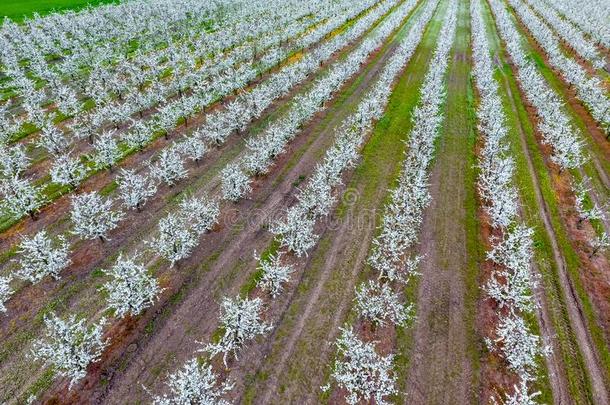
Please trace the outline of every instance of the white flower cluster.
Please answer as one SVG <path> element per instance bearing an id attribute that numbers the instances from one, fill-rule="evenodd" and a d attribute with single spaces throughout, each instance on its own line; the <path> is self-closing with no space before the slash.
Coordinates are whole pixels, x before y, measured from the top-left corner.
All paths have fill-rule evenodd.
<path id="1" fill-rule="evenodd" d="M 168 377 L 168 385 L 170 389 L 171 395 L 157 396 L 153 396 L 153 405 L 188 405 L 192 404 L 205 405 L 229 405 L 229 402 L 222 398 L 224 394 L 231 391 L 234 385 L 228 382 L 219 383 L 218 378 L 212 369 L 212 366 L 194 358 L 186 362 L 182 368 Z"/>
<path id="2" fill-rule="evenodd" d="M 560 72 L 569 84 L 574 86 L 578 97 L 590 111 L 593 117 L 607 133 L 610 133 L 610 100 L 607 95 L 603 82 L 598 77 L 589 75 L 585 69 L 573 58 L 562 52 L 560 40 L 544 21 L 539 18 L 522 0 L 508 0 L 525 25 L 548 56 L 550 64 Z"/>
<path id="3" fill-rule="evenodd" d="M 487 259 L 497 265 L 484 287 L 485 292 L 497 302 L 499 321 L 495 331 L 496 339 L 486 339 L 490 350 L 497 350 L 507 362 L 508 367 L 518 375 L 519 383 L 513 392 L 500 399 L 504 404 L 534 404 L 538 392 L 529 393 L 528 384 L 536 379 L 537 360 L 540 355 L 547 355 L 548 349 L 542 345 L 540 337 L 533 333 L 525 322 L 523 314 L 532 312 L 537 307 L 531 295 L 537 281 L 530 271 L 532 258 L 533 230 L 520 223 L 518 216 L 518 194 L 513 184 L 514 160 L 508 153 L 505 137 L 508 131 L 505 124 L 506 119 L 499 93 L 499 86 L 494 77 L 495 68 L 491 57 L 486 28 L 479 0 L 471 3 L 471 23 L 474 77 L 480 100 L 477 110 L 478 130 L 484 141 L 479 158 L 480 172 L 478 182 L 480 196 L 491 219 L 491 225 L 501 230 L 503 237 L 491 239 L 492 249 L 487 252 Z"/>
<path id="4" fill-rule="evenodd" d="M 179 260 L 189 257 L 199 241 L 201 235 L 210 230 L 217 221 L 220 212 L 218 202 L 196 197 L 190 197 L 181 202 L 179 211 L 176 213 L 170 213 L 159 221 L 159 235 L 151 240 L 144 242 L 170 262 L 172 266 Z"/>
<path id="5" fill-rule="evenodd" d="M 103 287 L 108 294 L 108 308 L 114 310 L 116 317 L 121 318 L 128 314 L 135 316 L 139 314 L 146 308 L 152 305 L 157 296 L 160 294 L 161 290 L 156 279 L 148 274 L 144 266 L 136 262 L 137 254 L 132 258 L 124 258 L 120 255 L 111 269 L 103 272 L 112 278 Z"/>
<path id="6" fill-rule="evenodd" d="M 96 324 L 88 328 L 83 320 L 77 321 L 74 315 L 70 317 L 65 321 L 57 317 L 53 312 L 43 318 L 47 328 L 46 337 L 37 341 L 32 349 L 32 356 L 38 360 L 43 360 L 47 363 L 53 365 L 59 375 L 70 378 L 70 389 L 79 380 L 85 376 L 88 365 L 99 360 L 102 352 L 107 343 L 102 337 L 102 329 L 105 323 L 105 319 L 101 320 Z"/>
<path id="7" fill-rule="evenodd" d="M 221 353 L 223 354 L 223 362 L 227 367 L 227 357 L 231 352 L 237 359 L 237 352 L 249 341 L 270 331 L 272 326 L 262 321 L 261 314 L 263 307 L 263 302 L 260 298 L 250 299 L 237 297 L 233 299 L 225 297 L 221 304 L 221 309 L 220 322 L 224 333 L 217 343 L 209 343 L 201 351 L 209 352 L 211 356 Z"/>
<path id="8" fill-rule="evenodd" d="M 18 253 L 22 256 L 19 260 L 20 269 L 15 274 L 19 277 L 28 280 L 33 283 L 37 282 L 47 275 L 49 275 L 56 279 L 59 279 L 59 273 L 70 264 L 68 243 L 60 236 L 57 244 L 53 242 L 48 236 L 45 230 L 39 232 L 32 238 L 23 237 Z"/>
<path id="9" fill-rule="evenodd" d="M 333 377 L 339 385 L 348 391 L 347 402 L 352 405 L 373 400 L 375 404 L 384 405 L 389 404 L 386 397 L 397 393 L 396 386 L 396 377 L 393 372 L 393 355 L 381 356 L 376 351 L 374 342 L 365 342 L 358 338 L 351 329 L 341 329 L 342 333 L 336 343 L 341 360 L 337 360 L 333 373 Z"/>

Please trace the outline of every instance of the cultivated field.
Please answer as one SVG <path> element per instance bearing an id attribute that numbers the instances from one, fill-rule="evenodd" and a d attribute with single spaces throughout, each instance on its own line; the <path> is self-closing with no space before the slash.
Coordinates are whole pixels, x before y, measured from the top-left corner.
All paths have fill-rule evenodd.
<path id="1" fill-rule="evenodd" d="M 506 404 L 610 404 L 610 3 L 600 0 L 134 0 L 128 1 L 6 0 L 0 6 L 4 21 L 0 27 L 0 404 Z"/>

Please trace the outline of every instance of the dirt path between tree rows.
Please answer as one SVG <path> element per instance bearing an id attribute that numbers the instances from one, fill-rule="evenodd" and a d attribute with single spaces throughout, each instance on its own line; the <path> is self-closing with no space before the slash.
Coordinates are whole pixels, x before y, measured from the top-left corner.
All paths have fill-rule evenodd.
<path id="1" fill-rule="evenodd" d="M 430 205 L 425 209 L 421 231 L 418 252 L 423 258 L 420 266 L 416 305 L 416 320 L 414 325 L 412 349 L 404 403 L 415 404 L 459 404 L 474 403 L 477 396 L 476 385 L 476 367 L 471 351 L 475 344 L 473 327 L 467 302 L 472 299 L 468 278 L 472 265 L 472 253 L 467 242 L 467 200 L 474 191 L 469 167 L 474 151 L 471 141 L 471 125 L 468 121 L 467 89 L 469 85 L 469 40 L 470 36 L 468 2 L 462 2 L 458 14 L 458 25 L 447 75 L 447 100 L 445 106 L 445 118 L 437 145 L 436 157 L 429 180 Z"/>

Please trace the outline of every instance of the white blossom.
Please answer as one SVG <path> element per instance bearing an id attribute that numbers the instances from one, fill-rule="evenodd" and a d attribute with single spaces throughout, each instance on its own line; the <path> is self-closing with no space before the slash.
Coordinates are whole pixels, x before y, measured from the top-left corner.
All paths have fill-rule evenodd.
<path id="1" fill-rule="evenodd" d="M 0 201 L 0 208 L 4 211 L 9 213 L 16 217 L 20 217 L 28 213 L 32 218 L 44 203 L 45 199 L 41 194 L 41 190 L 37 187 L 30 184 L 27 180 L 16 177 L 11 177 L 0 182 L 0 195 L 2 198 Z"/>
<path id="2" fill-rule="evenodd" d="M 230 164 L 223 169 L 221 174 L 222 180 L 222 192 L 225 199 L 236 202 L 241 198 L 251 191 L 250 180 L 248 177 L 239 166 L 238 164 Z"/>
<path id="3" fill-rule="evenodd" d="M 595 236 L 591 241 L 592 253 L 590 254 L 590 258 L 596 254 L 600 251 L 606 251 L 609 247 L 610 249 L 610 238 L 608 234 L 609 233 L 604 232 L 599 236 Z"/>
<path id="4" fill-rule="evenodd" d="M 389 404 L 387 397 L 397 393 L 396 385 L 396 378 L 392 371 L 393 355 L 381 356 L 376 352 L 374 343 L 363 342 L 355 335 L 351 329 L 341 328 L 342 332 L 336 343 L 339 358 L 336 362 L 331 376 L 339 386 L 347 390 L 348 394 L 346 399 L 348 403 L 354 405 L 362 401 L 369 402 L 373 400 L 377 404 L 382 405 Z"/>
<path id="5" fill-rule="evenodd" d="M 163 149 L 156 160 L 151 166 L 151 175 L 158 180 L 166 183 L 167 185 L 172 186 L 178 181 L 187 177 L 188 173 L 184 167 L 184 163 L 177 151 L 173 150 Z"/>
<path id="6" fill-rule="evenodd" d="M 65 155 L 58 156 L 51 168 L 51 177 L 52 181 L 64 186 L 68 185 L 73 188 L 76 188 L 80 182 L 84 179 L 87 173 L 87 170 L 78 157 L 74 158 L 69 155 L 71 154 L 63 154 Z"/>
<path id="7" fill-rule="evenodd" d="M 40 136 L 36 144 L 41 147 L 45 149 L 50 153 L 57 156 L 64 152 L 68 147 L 69 143 L 65 135 L 62 131 L 58 129 L 51 123 L 47 123 L 41 130 Z"/>
<path id="8" fill-rule="evenodd" d="M 266 259 L 256 258 L 259 263 L 258 269 L 262 272 L 261 278 L 257 283 L 258 287 L 268 292 L 274 298 L 280 294 L 282 290 L 282 284 L 286 283 L 290 280 L 290 276 L 294 270 L 291 265 L 283 265 L 280 253 L 270 255 Z"/>
<path id="9" fill-rule="evenodd" d="M 223 335 L 217 343 L 208 344 L 203 350 L 209 352 L 213 356 L 223 352 L 223 362 L 227 367 L 227 358 L 230 352 L 237 356 L 237 352 L 249 341 L 269 331 L 272 327 L 261 320 L 260 315 L 263 306 L 263 302 L 260 298 L 250 299 L 243 299 L 239 297 L 232 299 L 225 297 L 221 304 L 221 309 L 220 322 L 224 331 Z"/>
<path id="10" fill-rule="evenodd" d="M 530 332 L 522 317 L 513 315 L 500 317 L 500 323 L 496 331 L 498 337 L 494 340 L 490 349 L 501 351 L 509 366 L 523 380 L 530 381 L 535 377 L 536 363 L 538 356 L 547 356 L 551 349 L 542 345 L 540 337 Z"/>
<path id="11" fill-rule="evenodd" d="M 204 198 L 191 197 L 183 200 L 180 204 L 180 208 L 181 214 L 184 219 L 185 223 L 199 235 L 203 234 L 211 229 L 217 221 L 220 213 L 219 203 L 215 200 L 211 201 Z"/>
<path id="12" fill-rule="evenodd" d="M 382 283 L 370 280 L 366 283 L 362 283 L 356 290 L 356 311 L 360 317 L 370 320 L 371 322 L 380 326 L 384 326 L 388 321 L 393 324 L 399 326 L 403 326 L 413 319 L 413 305 L 404 305 L 401 301 L 399 294 L 394 292 L 387 283 Z"/>
<path id="13" fill-rule="evenodd" d="M 166 259 L 170 261 L 172 266 L 178 261 L 190 256 L 193 249 L 198 243 L 198 234 L 189 226 L 188 222 L 174 214 L 172 212 L 159 221 L 159 235 L 150 242 L 148 242 L 148 245 Z"/>
<path id="14" fill-rule="evenodd" d="M 117 175 L 117 180 L 120 197 L 127 208 L 141 210 L 142 206 L 147 202 L 150 197 L 154 196 L 157 190 L 157 187 L 153 179 L 145 174 L 137 174 L 135 171 L 127 169 L 122 169 L 118 177 Z"/>
<path id="15" fill-rule="evenodd" d="M 102 133 L 94 143 L 95 152 L 92 159 L 96 166 L 96 167 L 100 169 L 113 166 L 121 156 L 121 152 L 114 136 L 114 131 Z"/>
<path id="16" fill-rule="evenodd" d="M 108 308 L 113 309 L 116 316 L 120 318 L 128 314 L 135 316 L 154 303 L 156 297 L 160 294 L 161 290 L 156 279 L 148 274 L 146 268 L 142 265 L 136 262 L 137 256 L 130 258 L 125 258 L 120 254 L 115 264 L 111 269 L 103 272 L 113 278 L 102 287 L 108 294 Z"/>
<path id="17" fill-rule="evenodd" d="M 10 297 L 13 293 L 13 291 L 10 287 L 10 283 L 11 279 L 10 277 L 6 277 L 0 276 L 0 312 L 6 312 L 6 308 L 4 304 Z"/>
<path id="18" fill-rule="evenodd" d="M 57 317 L 53 312 L 43 318 L 46 326 L 46 338 L 36 341 L 32 350 L 32 355 L 35 359 L 44 361 L 48 364 L 52 364 L 60 376 L 70 378 L 70 389 L 80 380 L 86 376 L 88 365 L 99 360 L 101 354 L 107 343 L 102 337 L 102 330 L 105 323 L 104 319 L 89 328 L 85 324 L 85 320 L 76 321 L 76 316 L 72 315 L 65 321 Z"/>
<path id="19" fill-rule="evenodd" d="M 277 221 L 271 225 L 270 231 L 279 236 L 281 244 L 300 257 L 307 254 L 307 251 L 315 245 L 317 237 L 314 232 L 315 221 L 303 212 L 298 205 L 288 209 L 286 219 Z"/>
<path id="20" fill-rule="evenodd" d="M 30 160 L 27 156 L 24 147 L 20 144 L 8 146 L 3 146 L 0 142 L 0 173 L 6 177 L 14 177 L 20 175 L 29 165 Z"/>
<path id="21" fill-rule="evenodd" d="M 47 275 L 52 276 L 55 280 L 59 279 L 59 273 L 71 263 L 69 257 L 69 245 L 62 236 L 58 236 L 56 243 L 48 236 L 45 230 L 38 232 L 33 238 L 23 238 L 18 252 L 21 256 L 19 260 L 20 268 L 15 274 L 19 277 L 28 280 L 33 283 L 37 282 Z"/>
<path id="22" fill-rule="evenodd" d="M 123 218 L 123 213 L 111 210 L 113 200 L 109 199 L 103 200 L 98 193 L 93 192 L 77 195 L 72 197 L 72 204 L 71 219 L 74 227 L 73 233 L 87 239 L 99 238 L 103 241 L 107 238 L 106 233 L 117 227 L 119 221 Z"/>
<path id="23" fill-rule="evenodd" d="M 235 385 L 227 381 L 221 383 L 213 371 L 212 366 L 196 359 L 195 357 L 184 364 L 182 368 L 169 376 L 169 380 L 167 384 L 170 390 L 170 395 L 159 396 L 155 396 L 153 400 L 153 404 L 158 405 L 189 405 L 193 404 L 204 405 L 229 405 L 230 402 L 222 398 L 226 393 L 231 391 Z"/>

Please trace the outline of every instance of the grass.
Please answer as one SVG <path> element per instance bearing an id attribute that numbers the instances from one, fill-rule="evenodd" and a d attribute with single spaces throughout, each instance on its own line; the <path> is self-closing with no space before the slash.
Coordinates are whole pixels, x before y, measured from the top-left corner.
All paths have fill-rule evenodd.
<path id="1" fill-rule="evenodd" d="M 0 5 L 0 15 L 11 18 L 13 21 L 20 22 L 27 18 L 31 17 L 35 14 L 44 15 L 57 11 L 78 10 L 91 6 L 92 7 L 104 4 L 114 3 L 118 3 L 118 0 L 3 0 Z"/>

